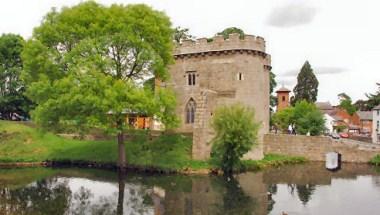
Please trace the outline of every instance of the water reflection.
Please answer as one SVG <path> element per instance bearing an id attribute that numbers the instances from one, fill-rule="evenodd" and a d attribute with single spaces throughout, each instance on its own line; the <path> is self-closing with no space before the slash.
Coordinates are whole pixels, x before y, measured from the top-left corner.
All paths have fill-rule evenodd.
<path id="1" fill-rule="evenodd" d="M 288 214 L 367 214 L 380 209 L 380 177 L 378 171 L 366 165 L 345 165 L 339 172 L 330 172 L 325 170 L 323 164 L 313 164 L 282 167 L 255 173 L 246 173 L 227 178 L 212 176 L 184 176 L 174 175 L 170 176 L 154 175 L 119 174 L 115 172 L 97 170 L 63 169 L 32 169 L 0 170 L 0 214 L 92 214 L 118 214 L 180 215 L 211 214 L 280 214 L 284 212 Z"/>

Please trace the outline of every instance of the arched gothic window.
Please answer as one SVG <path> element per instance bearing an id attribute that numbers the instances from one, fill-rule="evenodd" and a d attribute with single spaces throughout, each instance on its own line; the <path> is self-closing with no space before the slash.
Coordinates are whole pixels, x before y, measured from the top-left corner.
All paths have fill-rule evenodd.
<path id="1" fill-rule="evenodd" d="M 194 100 L 191 98 L 187 104 L 186 107 L 186 122 L 187 124 L 191 124 L 194 123 L 195 119 L 196 104 Z"/>

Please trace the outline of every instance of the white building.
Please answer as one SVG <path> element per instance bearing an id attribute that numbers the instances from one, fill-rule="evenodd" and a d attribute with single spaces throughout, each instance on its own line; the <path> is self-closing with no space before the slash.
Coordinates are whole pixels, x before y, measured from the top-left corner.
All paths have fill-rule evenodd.
<path id="1" fill-rule="evenodd" d="M 325 124 L 325 128 L 327 132 L 331 134 L 332 132 L 333 134 L 334 129 L 335 119 L 333 117 L 326 113 L 324 113 Z"/>
<path id="2" fill-rule="evenodd" d="M 373 124 L 372 128 L 373 132 L 372 133 L 372 137 L 373 143 L 380 143 L 380 105 L 379 105 L 375 107 L 372 112 L 373 112 Z"/>

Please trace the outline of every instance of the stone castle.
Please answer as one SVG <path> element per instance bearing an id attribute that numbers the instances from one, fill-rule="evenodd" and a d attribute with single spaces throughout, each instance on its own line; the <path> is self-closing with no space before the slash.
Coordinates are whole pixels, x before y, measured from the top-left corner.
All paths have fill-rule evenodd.
<path id="1" fill-rule="evenodd" d="M 255 110 L 255 121 L 261 122 L 261 127 L 259 131 L 259 146 L 254 147 L 254 149 L 247 153 L 246 158 L 255 159 L 261 159 L 263 156 L 263 135 L 269 131 L 269 74 L 271 67 L 271 60 L 270 55 L 265 52 L 265 42 L 263 38 L 250 35 L 245 35 L 244 39 L 240 39 L 238 34 L 230 34 L 228 39 L 224 40 L 223 36 L 214 36 L 209 43 L 206 38 L 201 38 L 194 41 L 190 40 L 186 40 L 176 47 L 174 52 L 175 64 L 170 67 L 170 71 L 171 79 L 165 85 L 171 88 L 175 91 L 177 98 L 177 106 L 176 113 L 182 122 L 176 131 L 193 134 L 193 144 L 192 153 L 194 159 L 206 159 L 210 156 L 211 144 L 208 144 L 212 138 L 214 134 L 213 130 L 210 125 L 210 121 L 216 108 L 219 106 L 240 103 Z"/>

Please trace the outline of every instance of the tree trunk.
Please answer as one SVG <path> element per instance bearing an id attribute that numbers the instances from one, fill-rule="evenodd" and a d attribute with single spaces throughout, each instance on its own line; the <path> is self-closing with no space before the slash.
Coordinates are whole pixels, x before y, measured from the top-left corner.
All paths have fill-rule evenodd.
<path id="1" fill-rule="evenodd" d="M 125 170 L 126 164 L 125 143 L 124 145 L 124 135 L 122 131 L 120 131 L 117 136 L 118 146 L 118 166 L 120 170 Z"/>

